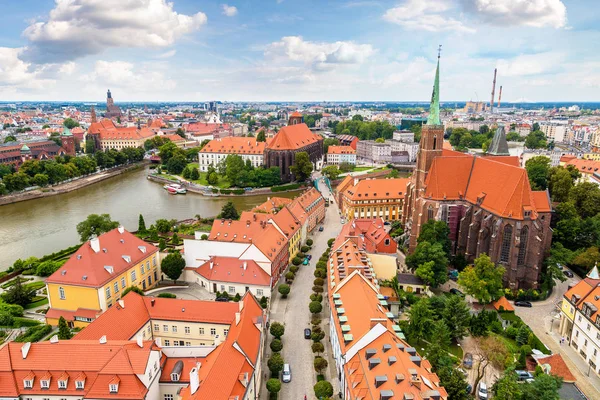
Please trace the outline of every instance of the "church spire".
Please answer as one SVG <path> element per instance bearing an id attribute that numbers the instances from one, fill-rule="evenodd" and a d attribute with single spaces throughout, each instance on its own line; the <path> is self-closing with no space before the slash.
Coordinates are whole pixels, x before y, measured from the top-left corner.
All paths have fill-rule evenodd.
<path id="1" fill-rule="evenodd" d="M 430 106 L 429 114 L 426 125 L 441 125 L 439 103 L 439 64 L 441 49 L 441 44 L 438 49 L 438 58 L 435 76 L 434 84 Z"/>

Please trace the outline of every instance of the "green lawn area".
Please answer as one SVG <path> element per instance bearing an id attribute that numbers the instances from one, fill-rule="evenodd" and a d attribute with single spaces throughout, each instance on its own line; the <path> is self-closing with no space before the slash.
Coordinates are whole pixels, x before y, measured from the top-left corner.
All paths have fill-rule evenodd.
<path id="1" fill-rule="evenodd" d="M 351 172 L 360 172 L 369 170 L 373 169 L 373 167 L 365 166 L 361 167 L 355 167 L 353 171 Z"/>
<path id="2" fill-rule="evenodd" d="M 212 186 L 218 188 L 226 189 L 231 187 L 230 182 L 224 177 L 219 175 L 219 179 L 217 184 L 210 185 L 206 179 L 208 174 L 204 172 L 200 172 L 200 178 L 197 180 L 189 180 L 192 182 L 204 186 Z M 163 173 L 157 176 L 176 182 L 185 179 L 181 176 L 177 175 L 172 175 L 165 173 Z M 198 167 L 198 163 L 190 163 L 191 166 Z"/>
<path id="3" fill-rule="evenodd" d="M 421 356 L 424 356 L 424 354 L 427 350 L 429 343 L 424 340 L 420 340 L 416 341 L 412 340 L 409 341 L 407 340 L 410 345 L 414 347 Z M 452 343 L 447 351 L 460 361 L 463 357 L 463 349 L 455 343 Z"/>
<path id="4" fill-rule="evenodd" d="M 45 297 L 42 299 L 28 304 L 23 308 L 26 309 L 30 309 L 48 304 L 48 299 L 49 298 Z"/>
<path id="5" fill-rule="evenodd" d="M 495 333 L 491 332 L 490 331 L 490 335 L 496 338 L 497 338 L 504 343 L 507 348 L 511 353 L 515 354 L 519 352 L 519 347 L 515 340 L 511 339 Z"/>

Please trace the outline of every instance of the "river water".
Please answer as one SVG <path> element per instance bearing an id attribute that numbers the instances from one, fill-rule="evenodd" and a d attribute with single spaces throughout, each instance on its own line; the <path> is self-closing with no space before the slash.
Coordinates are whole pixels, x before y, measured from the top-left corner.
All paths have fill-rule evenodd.
<path id="1" fill-rule="evenodd" d="M 69 193 L 28 201 L 0 206 L 0 270 L 6 269 L 18 258 L 24 259 L 30 256 L 38 257 L 55 252 L 78 243 L 79 239 L 75 226 L 92 213 L 100 214 L 109 213 L 112 219 L 118 221 L 128 230 L 137 230 L 139 214 L 143 214 L 147 227 L 160 218 L 181 220 L 194 217 L 197 213 L 207 218 L 216 216 L 223 205 L 229 200 L 233 201 L 239 211 L 248 209 L 264 202 L 268 196 L 258 196 L 223 198 L 211 198 L 192 193 L 185 195 L 170 195 L 163 189 L 161 184 L 146 180 L 147 169 L 137 169 Z M 276 194 L 283 197 L 294 197 L 298 192 Z"/>

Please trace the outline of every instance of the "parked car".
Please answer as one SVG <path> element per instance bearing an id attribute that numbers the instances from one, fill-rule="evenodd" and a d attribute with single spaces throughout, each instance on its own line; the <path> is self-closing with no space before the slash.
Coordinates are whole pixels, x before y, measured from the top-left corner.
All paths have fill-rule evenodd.
<path id="1" fill-rule="evenodd" d="M 323 232 L 324 228 L 325 227 L 321 226 L 319 228 L 319 232 Z"/>
<path id="2" fill-rule="evenodd" d="M 487 386 L 485 382 L 480 382 L 478 387 L 477 396 L 479 400 L 487 400 L 488 398 L 488 391 Z"/>
<path id="3" fill-rule="evenodd" d="M 456 368 L 456 370 L 462 374 L 466 379 L 468 376 L 468 375 L 467 371 L 460 367 Z"/>
<path id="4" fill-rule="evenodd" d="M 526 307 L 530 308 L 532 307 L 532 303 L 528 301 L 515 301 L 514 304 L 516 306 L 522 307 Z"/>
<path id="5" fill-rule="evenodd" d="M 533 379 L 533 375 L 529 372 L 524 370 L 516 370 L 515 373 L 517 374 L 518 380 L 519 381 L 527 381 L 531 379 Z"/>
<path id="6" fill-rule="evenodd" d="M 303 265 L 308 265 L 309 263 L 309 259 L 307 258 L 305 258 L 303 262 Z"/>
<path id="7" fill-rule="evenodd" d="M 565 270 L 564 269 L 563 274 L 566 276 L 573 279 L 574 275 L 571 271 L 567 270 Z"/>
<path id="8" fill-rule="evenodd" d="M 305 257 L 310 261 L 312 258 L 312 254 L 311 256 L 310 254 Z"/>
<path id="9" fill-rule="evenodd" d="M 467 383 L 467 387 L 466 388 L 467 394 L 470 394 L 472 392 L 472 388 L 473 389 L 471 384 Z"/>
<path id="10" fill-rule="evenodd" d="M 307 328 L 305 328 L 304 331 L 304 338 L 307 339 L 311 339 L 311 329 Z"/>
<path id="11" fill-rule="evenodd" d="M 290 365 L 288 364 L 284 364 L 283 368 L 282 377 L 282 381 L 285 383 L 289 383 L 291 380 L 291 372 Z"/>
<path id="12" fill-rule="evenodd" d="M 216 301 L 219 302 L 228 302 L 229 300 L 229 298 L 225 297 L 220 297 L 216 298 Z"/>
<path id="13" fill-rule="evenodd" d="M 471 369 L 473 366 L 473 355 L 470 353 L 466 353 L 463 360 L 463 366 L 466 368 Z"/>
<path id="14" fill-rule="evenodd" d="M 448 276 L 450 280 L 457 281 L 458 279 L 458 271 L 456 270 L 451 270 L 448 272 Z"/>
<path id="15" fill-rule="evenodd" d="M 452 294 L 462 296 L 460 297 L 464 297 L 464 294 L 459 290 L 455 288 L 453 288 L 448 291 Z"/>

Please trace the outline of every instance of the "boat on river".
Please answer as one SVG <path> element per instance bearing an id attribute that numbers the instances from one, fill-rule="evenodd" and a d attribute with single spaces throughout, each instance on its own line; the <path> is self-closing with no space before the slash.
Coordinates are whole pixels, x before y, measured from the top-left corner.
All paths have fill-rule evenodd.
<path id="1" fill-rule="evenodd" d="M 181 185 L 173 183 L 174 184 L 167 184 L 163 186 L 166 191 L 170 194 L 186 194 L 187 191 L 186 188 Z"/>

